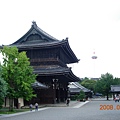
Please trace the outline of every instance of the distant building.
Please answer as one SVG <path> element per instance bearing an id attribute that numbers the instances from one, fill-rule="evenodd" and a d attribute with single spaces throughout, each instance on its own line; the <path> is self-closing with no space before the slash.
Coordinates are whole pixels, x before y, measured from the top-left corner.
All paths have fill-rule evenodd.
<path id="1" fill-rule="evenodd" d="M 114 101 L 115 97 L 119 95 L 120 97 L 120 85 L 111 85 L 111 89 L 110 92 L 113 93 L 113 99 Z"/>
<path id="2" fill-rule="evenodd" d="M 101 78 L 89 78 L 85 77 L 89 80 L 96 80 L 96 81 L 100 79 Z M 86 78 L 81 78 L 79 79 L 84 80 Z"/>
<path id="3" fill-rule="evenodd" d="M 68 86 L 69 88 L 70 95 L 73 96 L 79 94 L 81 90 L 82 91 L 86 93 L 85 94 L 89 96 L 89 98 L 91 94 L 91 90 L 88 89 L 83 86 L 77 82 L 70 82 Z"/>
<path id="4" fill-rule="evenodd" d="M 99 78 L 90 78 L 90 80 L 95 80 L 96 81 L 101 79 Z"/>
<path id="5" fill-rule="evenodd" d="M 120 85 L 111 85 L 111 92 L 114 93 L 120 93 Z"/>

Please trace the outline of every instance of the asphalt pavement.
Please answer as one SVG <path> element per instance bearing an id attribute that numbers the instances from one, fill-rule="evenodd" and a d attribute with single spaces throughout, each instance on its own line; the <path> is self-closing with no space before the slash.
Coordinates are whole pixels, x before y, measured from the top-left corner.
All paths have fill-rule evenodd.
<path id="1" fill-rule="evenodd" d="M 34 111 L 28 111 L 26 112 L 9 115 L 2 115 L 0 118 L 0 120 L 120 120 L 120 102 L 116 102 L 111 99 L 108 101 L 107 102 L 106 98 L 99 98 L 95 99 L 89 99 L 89 101 L 83 102 L 75 101 L 71 101 L 68 107 L 65 103 L 57 104 L 51 104 L 38 109 L 38 111 L 32 110 Z M 41 107 L 40 105 L 39 107 Z"/>
<path id="2" fill-rule="evenodd" d="M 45 104 L 39 105 L 39 107 L 38 111 L 46 110 L 47 109 L 53 107 L 65 107 L 70 108 L 70 107 L 74 108 L 78 108 L 81 107 L 89 102 L 89 101 L 82 102 L 78 101 L 70 101 L 69 105 L 65 105 L 67 104 L 63 102 L 62 103 L 50 104 Z M 33 108 L 33 110 L 31 111 L 22 112 L 11 114 L 0 114 L 0 118 L 6 118 L 14 116 L 16 116 L 24 114 L 33 113 L 37 111 Z"/>

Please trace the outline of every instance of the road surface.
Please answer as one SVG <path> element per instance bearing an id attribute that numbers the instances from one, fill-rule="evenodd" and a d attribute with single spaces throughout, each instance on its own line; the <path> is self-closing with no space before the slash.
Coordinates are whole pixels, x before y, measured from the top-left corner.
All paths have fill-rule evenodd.
<path id="1" fill-rule="evenodd" d="M 0 118 L 0 120 L 120 120 L 120 102 L 108 101 L 103 100 L 99 101 L 90 101 L 86 104 L 82 106 L 79 103 L 74 105 L 75 106 L 63 107 L 47 107 L 43 108 L 38 111 L 34 112 L 36 111 L 31 112 L 29 111 L 28 113 L 12 116 Z"/>

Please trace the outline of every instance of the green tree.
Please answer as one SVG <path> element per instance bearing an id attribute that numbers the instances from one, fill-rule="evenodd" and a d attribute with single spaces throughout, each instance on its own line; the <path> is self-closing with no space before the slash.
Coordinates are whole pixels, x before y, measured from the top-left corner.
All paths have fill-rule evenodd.
<path id="1" fill-rule="evenodd" d="M 107 96 L 107 100 L 109 100 L 109 95 L 108 97 L 109 93 L 109 92 L 111 88 L 110 86 L 115 84 L 115 82 L 112 74 L 106 73 L 107 74 L 102 74 L 100 80 L 97 81 L 95 87 L 95 91 L 101 93 L 102 93 L 102 94 Z"/>
<path id="2" fill-rule="evenodd" d="M 0 63 L 0 109 L 1 109 L 4 102 L 4 99 L 7 93 L 7 84 L 5 80 L 4 82 L 4 79 L 2 77 L 2 68 Z"/>
<path id="3" fill-rule="evenodd" d="M 26 53 L 27 52 L 21 52 L 19 53 L 17 48 L 15 47 L 10 47 L 4 46 L 2 50 L 1 50 L 3 57 L 3 75 L 4 79 L 8 84 L 8 92 L 7 96 L 9 97 L 9 105 L 10 111 L 13 111 L 13 102 L 14 98 L 22 98 L 28 100 L 29 100 L 34 96 L 36 96 L 33 93 L 33 88 L 32 90 L 31 84 L 35 82 L 36 78 L 36 76 L 37 75 L 33 74 L 33 69 L 30 65 L 29 58 L 27 58 Z"/>
<path id="4" fill-rule="evenodd" d="M 77 95 L 77 99 L 81 101 L 83 101 L 85 99 L 85 95 L 84 91 L 80 91 L 79 95 Z"/>
<path id="5" fill-rule="evenodd" d="M 95 88 L 96 81 L 94 80 L 84 79 L 86 80 L 83 80 L 80 84 L 85 87 L 93 91 L 94 91 L 94 86 Z"/>
<path id="6" fill-rule="evenodd" d="M 112 85 L 120 85 L 120 78 L 114 78 L 114 84 Z"/>

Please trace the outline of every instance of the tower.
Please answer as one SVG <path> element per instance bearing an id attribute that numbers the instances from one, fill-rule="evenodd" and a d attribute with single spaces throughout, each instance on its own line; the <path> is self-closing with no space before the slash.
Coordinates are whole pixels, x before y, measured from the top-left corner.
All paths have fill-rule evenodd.
<path id="1" fill-rule="evenodd" d="M 92 56 L 93 64 L 93 78 L 95 78 L 95 74 L 96 70 L 95 67 L 95 61 L 97 58 L 96 54 L 95 53 L 95 49 Z"/>
<path id="2" fill-rule="evenodd" d="M 96 57 L 95 52 L 94 50 L 92 57 L 92 59 L 97 59 L 97 55 Z"/>

